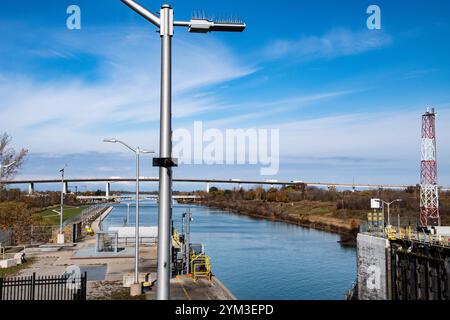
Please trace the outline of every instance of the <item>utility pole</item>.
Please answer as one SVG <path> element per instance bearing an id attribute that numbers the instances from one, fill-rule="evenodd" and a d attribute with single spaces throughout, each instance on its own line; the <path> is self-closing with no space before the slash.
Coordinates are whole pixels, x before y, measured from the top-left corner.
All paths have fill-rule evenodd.
<path id="1" fill-rule="evenodd" d="M 158 220 L 158 251 L 157 274 L 157 293 L 156 298 L 159 300 L 170 300 L 171 253 L 172 189 L 172 167 L 177 166 L 176 159 L 172 159 L 172 131 L 171 127 L 172 87 L 171 77 L 172 71 L 171 63 L 172 53 L 171 48 L 174 26 L 187 27 L 189 32 L 200 33 L 205 33 L 213 31 L 218 31 L 241 32 L 245 29 L 246 25 L 239 21 L 212 21 L 203 16 L 201 17 L 194 17 L 188 21 L 174 21 L 173 10 L 171 6 L 167 4 L 163 4 L 160 10 L 159 17 L 132 0 L 120 0 L 125 4 L 154 25 L 159 28 L 161 40 L 161 86 L 160 109 L 160 151 L 159 158 L 153 158 L 153 166 L 159 167 L 159 197 Z"/>

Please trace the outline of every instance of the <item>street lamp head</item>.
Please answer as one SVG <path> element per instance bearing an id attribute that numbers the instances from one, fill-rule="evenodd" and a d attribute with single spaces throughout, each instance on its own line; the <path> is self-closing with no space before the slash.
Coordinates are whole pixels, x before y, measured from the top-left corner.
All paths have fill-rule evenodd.
<path id="1" fill-rule="evenodd" d="M 64 165 L 64 166 L 58 171 L 62 173 L 63 171 L 64 173 L 65 168 L 69 165 L 65 164 Z"/>
<path id="2" fill-rule="evenodd" d="M 246 27 L 245 23 L 244 23 L 239 19 L 235 18 L 225 19 L 220 19 L 215 21 L 206 17 L 205 13 L 196 13 L 190 21 L 185 23 L 181 22 L 175 22 L 175 25 L 183 26 L 187 26 L 189 27 L 188 31 L 195 33 L 205 33 L 214 31 L 237 32 L 242 32 Z"/>
<path id="3" fill-rule="evenodd" d="M 147 150 L 144 149 L 140 150 L 140 153 L 147 154 L 154 154 L 155 152 L 151 150 Z"/>
<path id="4" fill-rule="evenodd" d="M 118 142 L 117 141 L 117 139 L 105 139 L 107 138 L 103 139 L 103 142 L 114 143 Z"/>
<path id="5" fill-rule="evenodd" d="M 189 28 L 188 31 L 195 33 L 204 33 L 216 31 L 231 32 L 241 32 L 245 30 L 246 26 L 242 21 L 235 20 L 225 21 L 212 21 L 205 18 L 201 18 L 195 17 L 190 20 L 188 24 Z"/>

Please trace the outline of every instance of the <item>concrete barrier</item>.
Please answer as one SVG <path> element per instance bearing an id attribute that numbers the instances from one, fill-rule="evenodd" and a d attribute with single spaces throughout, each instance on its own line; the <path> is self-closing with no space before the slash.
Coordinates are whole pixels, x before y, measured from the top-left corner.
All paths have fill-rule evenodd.
<path id="1" fill-rule="evenodd" d="M 386 300 L 391 298 L 389 290 L 390 286 L 389 280 L 390 270 L 390 258 L 389 251 L 390 245 L 387 239 L 364 233 L 359 233 L 357 237 L 357 256 L 358 272 L 357 276 L 358 286 L 358 300 Z"/>
<path id="2" fill-rule="evenodd" d="M 16 260 L 13 258 L 8 259 L 0 260 L 0 268 L 8 268 L 16 266 L 17 264 Z"/>
<path id="3" fill-rule="evenodd" d="M 123 287 L 130 288 L 133 283 L 134 285 L 134 273 L 124 273 L 123 276 Z M 139 283 L 147 282 L 151 282 L 155 280 L 156 279 L 154 275 L 152 278 L 152 274 L 144 273 L 139 273 Z"/>

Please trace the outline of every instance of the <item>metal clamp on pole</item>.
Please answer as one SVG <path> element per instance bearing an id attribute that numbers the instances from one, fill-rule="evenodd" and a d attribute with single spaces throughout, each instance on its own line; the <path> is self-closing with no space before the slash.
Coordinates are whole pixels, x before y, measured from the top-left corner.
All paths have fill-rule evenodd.
<path id="1" fill-rule="evenodd" d="M 172 167 L 177 167 L 178 165 L 178 160 L 175 158 L 153 158 L 153 167 L 163 167 L 167 168 Z"/>

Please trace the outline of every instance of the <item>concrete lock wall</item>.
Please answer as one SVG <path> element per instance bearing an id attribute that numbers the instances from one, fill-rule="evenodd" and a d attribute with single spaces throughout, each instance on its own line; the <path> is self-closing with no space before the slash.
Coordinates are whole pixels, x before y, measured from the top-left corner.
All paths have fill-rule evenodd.
<path id="1" fill-rule="evenodd" d="M 389 246 L 389 241 L 383 238 L 373 236 L 369 234 L 364 234 L 360 233 L 357 237 L 357 256 L 358 272 L 357 276 L 358 286 L 358 300 L 385 300 L 390 299 L 388 277 L 390 270 L 387 270 L 387 261 Z"/>

